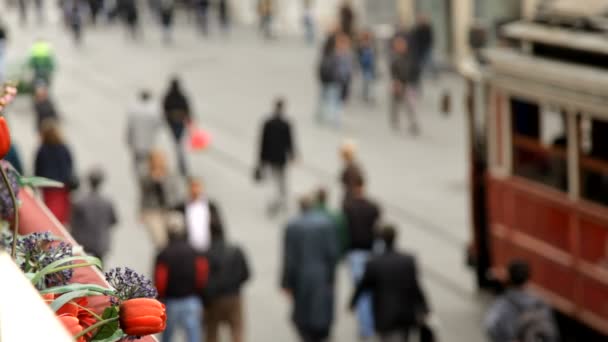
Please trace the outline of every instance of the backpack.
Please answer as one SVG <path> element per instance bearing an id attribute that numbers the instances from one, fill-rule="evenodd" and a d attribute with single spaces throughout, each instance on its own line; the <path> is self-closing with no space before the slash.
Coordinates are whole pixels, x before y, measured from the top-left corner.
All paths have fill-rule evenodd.
<path id="1" fill-rule="evenodd" d="M 507 299 L 512 306 L 516 308 L 517 316 L 515 324 L 516 342 L 559 342 L 559 335 L 551 314 L 551 309 L 540 300 L 531 305 L 525 307 L 514 299 L 507 297 Z"/>

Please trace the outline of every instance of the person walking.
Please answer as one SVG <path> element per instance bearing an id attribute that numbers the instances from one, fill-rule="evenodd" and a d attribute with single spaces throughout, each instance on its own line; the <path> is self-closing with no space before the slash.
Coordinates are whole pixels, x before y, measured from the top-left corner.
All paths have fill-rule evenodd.
<path id="1" fill-rule="evenodd" d="M 139 30 L 138 25 L 139 17 L 137 5 L 135 0 L 117 0 L 117 11 L 122 18 L 127 28 L 132 39 L 138 38 L 139 34 Z"/>
<path id="2" fill-rule="evenodd" d="M 371 257 L 375 239 L 377 226 L 381 213 L 379 207 L 372 201 L 365 196 L 363 178 L 358 178 L 353 185 L 352 197 L 345 202 L 343 210 L 346 220 L 347 229 L 349 238 L 349 246 L 347 254 L 347 258 L 350 269 L 354 288 L 360 282 L 364 274 L 366 264 Z M 366 291 L 361 294 L 357 302 L 356 311 L 359 327 L 359 337 L 364 340 L 374 337 L 374 322 L 372 312 L 372 300 L 370 292 Z"/>
<path id="3" fill-rule="evenodd" d="M 363 87 L 362 88 L 362 94 L 363 100 L 369 103 L 373 103 L 373 84 L 376 78 L 376 52 L 373 34 L 371 30 L 363 31 L 360 36 L 357 51 L 359 64 L 362 76 Z"/>
<path id="4" fill-rule="evenodd" d="M 283 291 L 291 298 L 293 306 L 291 317 L 302 342 L 318 342 L 325 341 L 329 338 L 334 317 L 334 306 L 335 272 L 339 256 L 338 244 L 334 222 L 326 215 L 314 207 L 310 198 L 305 197 L 300 200 L 301 214 L 289 222 L 285 231 L 283 250 L 283 260 L 281 284 Z"/>
<path id="5" fill-rule="evenodd" d="M 140 214 L 141 220 L 149 232 L 153 243 L 157 251 L 167 246 L 168 238 L 165 222 L 165 217 L 168 210 L 175 208 L 182 202 L 182 183 L 179 177 L 169 172 L 164 153 L 158 150 L 152 150 L 148 158 L 148 172 L 140 181 Z"/>
<path id="6" fill-rule="evenodd" d="M 80 46 L 82 42 L 83 15 L 82 6 L 80 0 L 74 0 L 69 6 L 68 15 L 69 27 L 72 32 L 75 44 Z"/>
<path id="7" fill-rule="evenodd" d="M 209 0 L 193 0 L 193 5 L 195 12 L 197 23 L 200 30 L 204 35 L 208 35 L 208 16 Z"/>
<path id="8" fill-rule="evenodd" d="M 268 211 L 270 215 L 274 215 L 281 211 L 287 209 L 287 167 L 295 158 L 295 148 L 291 125 L 285 117 L 285 102 L 281 97 L 275 101 L 274 112 L 264 123 L 261 136 L 259 160 L 259 168 L 269 172 L 277 188 L 277 195 L 269 204 Z"/>
<path id="9" fill-rule="evenodd" d="M 338 71 L 339 63 L 339 59 L 336 53 L 335 44 L 335 39 L 331 35 L 327 40 L 322 51 L 322 54 L 318 69 L 320 89 L 319 103 L 317 113 L 317 121 L 322 124 L 325 123 L 330 123 L 336 128 L 340 128 L 341 124 L 341 114 L 340 85 L 340 76 Z"/>
<path id="10" fill-rule="evenodd" d="M 6 27 L 3 22 L 0 21 L 0 82 L 4 83 L 6 76 L 6 50 L 8 38 L 8 33 Z"/>
<path id="11" fill-rule="evenodd" d="M 145 174 L 148 158 L 154 147 L 158 132 L 162 124 L 160 113 L 160 108 L 157 102 L 153 100 L 150 92 L 142 89 L 135 103 L 131 107 L 128 112 L 127 121 L 127 143 L 133 158 L 137 176 L 140 178 Z"/>
<path id="12" fill-rule="evenodd" d="M 100 189 L 105 180 L 104 172 L 100 169 L 94 169 L 88 174 L 89 192 L 76 200 L 72 207 L 71 232 L 75 240 L 84 247 L 85 252 L 98 258 L 103 261 L 105 257 L 110 249 L 111 239 L 110 233 L 112 228 L 119 222 L 112 201 L 102 195 Z"/>
<path id="13" fill-rule="evenodd" d="M 169 44 L 173 41 L 172 34 L 173 20 L 175 8 L 175 0 L 160 0 L 159 7 L 159 11 L 160 19 L 163 31 L 163 39 L 165 44 Z"/>
<path id="14" fill-rule="evenodd" d="M 383 253 L 372 258 L 367 264 L 363 275 L 356 288 L 351 300 L 351 310 L 355 309 L 363 293 L 371 293 L 375 330 L 381 342 L 407 342 L 410 331 L 426 318 L 429 312 L 429 307 L 419 282 L 415 258 L 411 255 L 397 251 L 395 247 L 395 242 L 397 235 L 394 227 L 388 226 L 381 231 L 381 237 L 385 248 Z"/>
<path id="15" fill-rule="evenodd" d="M 345 34 L 350 38 L 354 38 L 355 32 L 355 14 L 351 4 L 350 0 L 345 0 L 341 6 L 339 12 L 339 19 L 341 32 Z"/>
<path id="16" fill-rule="evenodd" d="M 339 178 L 343 191 L 343 197 L 342 204 L 343 208 L 349 200 L 353 197 L 357 185 L 364 180 L 364 175 L 363 170 L 356 158 L 356 146 L 355 142 L 351 140 L 343 141 L 339 151 L 343 164 L 343 168 L 340 174 L 340 178 Z"/>
<path id="17" fill-rule="evenodd" d="M 59 121 L 59 116 L 55 108 L 54 104 L 50 98 L 48 92 L 48 88 L 42 85 L 35 88 L 33 102 L 34 111 L 36 115 L 36 131 L 41 132 L 42 127 L 44 123 L 48 121 L 57 122 Z"/>
<path id="18" fill-rule="evenodd" d="M 349 246 L 349 240 L 348 233 L 346 229 L 346 221 L 344 215 L 341 211 L 335 211 L 330 208 L 328 202 L 328 193 L 327 189 L 323 188 L 319 188 L 315 194 L 315 206 L 319 211 L 323 213 L 333 221 L 336 229 L 336 233 L 338 240 L 340 257 L 344 255 L 347 250 Z"/>
<path id="19" fill-rule="evenodd" d="M 315 21 L 313 10 L 313 0 L 303 0 L 303 16 L 302 18 L 306 41 L 311 47 L 314 43 L 316 34 Z"/>
<path id="20" fill-rule="evenodd" d="M 220 26 L 222 30 L 224 33 L 228 33 L 230 29 L 230 11 L 229 4 L 228 0 L 218 0 L 217 7 L 218 5 L 218 15 Z"/>
<path id="21" fill-rule="evenodd" d="M 341 106 L 345 105 L 349 98 L 354 65 L 354 58 L 352 48 L 352 42 L 350 37 L 345 34 L 338 34 L 335 41 L 335 45 L 337 60 L 337 69 L 338 79 L 340 86 L 340 94 Z"/>
<path id="22" fill-rule="evenodd" d="M 269 39 L 273 38 L 272 27 L 274 15 L 274 0 L 258 0 L 258 11 L 260 23 L 260 31 L 265 39 Z"/>
<path id="23" fill-rule="evenodd" d="M 206 342 L 217 342 L 219 338 L 219 328 L 225 324 L 229 327 L 232 342 L 243 342 L 245 338 L 244 333 L 243 300 L 241 293 L 242 286 L 251 278 L 250 270 L 245 253 L 239 246 L 232 244 L 227 241 L 226 235 L 218 209 L 214 206 L 210 211 L 211 246 L 207 254 L 210 266 L 210 275 L 209 282 L 203 291 L 203 299 L 205 306 L 205 321 Z"/>
<path id="24" fill-rule="evenodd" d="M 32 85 L 35 86 L 43 85 L 49 87 L 51 82 L 52 76 L 55 69 L 55 59 L 53 50 L 49 42 L 42 40 L 37 40 L 32 46 L 30 50 L 30 55 L 28 61 L 28 65 L 33 73 Z"/>
<path id="25" fill-rule="evenodd" d="M 508 264 L 508 289 L 490 307 L 486 314 L 483 325 L 491 342 L 534 341 L 555 342 L 559 341 L 559 332 L 551 308 L 542 299 L 527 288 L 531 273 L 529 264 L 522 260 L 514 260 Z"/>
<path id="26" fill-rule="evenodd" d="M 47 207 L 62 224 L 66 224 L 70 221 L 71 211 L 70 191 L 74 189 L 77 185 L 76 184 L 72 154 L 69 148 L 64 141 L 56 122 L 50 121 L 46 121 L 41 130 L 42 143 L 38 149 L 36 155 L 34 169 L 34 176 L 43 177 L 65 184 L 64 188 L 42 188 L 42 198 Z"/>
<path id="27" fill-rule="evenodd" d="M 185 213 L 188 240 L 191 246 L 199 253 L 204 253 L 208 251 L 211 243 L 211 215 L 212 211 L 216 210 L 215 203 L 210 200 L 205 193 L 204 185 L 202 181 L 196 178 L 190 178 L 189 183 L 189 196 L 187 202 L 178 208 Z"/>
<path id="28" fill-rule="evenodd" d="M 390 115 L 392 128 L 396 131 L 400 129 L 400 109 L 404 105 L 410 121 L 409 129 L 411 134 L 415 135 L 419 134 L 419 129 L 416 117 L 415 104 L 415 85 L 417 76 L 417 72 L 413 68 L 411 56 L 408 56 L 408 44 L 405 38 L 398 36 L 393 39 L 393 55 L 390 69 L 392 82 L 391 89 L 391 96 Z"/>
<path id="29" fill-rule="evenodd" d="M 417 22 L 412 33 L 412 39 L 414 47 L 414 56 L 415 64 L 422 74 L 426 71 L 430 72 L 433 78 L 437 78 L 438 72 L 433 60 L 434 34 L 432 25 L 428 16 L 424 14 L 420 14 L 417 18 Z"/>
<path id="30" fill-rule="evenodd" d="M 197 253 L 188 243 L 186 237 L 184 215 L 179 212 L 169 212 L 166 219 L 169 241 L 167 246 L 160 251 L 156 258 L 154 277 L 160 300 L 165 303 L 167 316 L 166 328 L 162 335 L 161 342 L 172 342 L 175 331 L 180 327 L 184 330 L 187 342 L 202 342 L 201 324 L 203 317 L 203 307 L 199 295 L 207 283 L 209 272 L 209 264 L 206 258 Z"/>
<path id="31" fill-rule="evenodd" d="M 91 23 L 95 26 L 97 24 L 97 20 L 99 15 L 104 8 L 105 6 L 105 0 L 88 0 L 89 11 Z"/>
<path id="32" fill-rule="evenodd" d="M 179 169 L 183 176 L 188 176 L 188 169 L 185 155 L 182 144 L 182 140 L 187 126 L 191 120 L 191 115 L 189 102 L 182 90 L 179 79 L 175 78 L 171 80 L 170 85 L 163 102 L 163 107 L 165 119 L 171 131 L 175 144 L 175 148 Z"/>

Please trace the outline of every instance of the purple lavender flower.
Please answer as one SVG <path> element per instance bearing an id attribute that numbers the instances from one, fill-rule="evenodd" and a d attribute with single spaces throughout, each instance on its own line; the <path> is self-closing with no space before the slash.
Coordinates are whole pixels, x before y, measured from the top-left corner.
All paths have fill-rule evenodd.
<path id="1" fill-rule="evenodd" d="M 123 268 L 118 267 L 110 270 L 105 273 L 105 277 L 108 282 L 116 291 L 115 296 L 109 299 L 113 305 L 117 305 L 126 300 L 137 298 L 155 298 L 159 295 L 151 281 L 144 276 L 137 273 L 129 268 Z"/>
<path id="2" fill-rule="evenodd" d="M 72 246 L 64 242 L 57 243 L 57 239 L 52 236 L 48 231 L 43 233 L 34 233 L 19 238 L 17 242 L 17 263 L 24 273 L 34 273 L 40 270 L 54 262 L 73 255 Z M 46 275 L 41 283 L 35 285 L 40 289 L 56 286 L 66 285 L 72 277 L 74 271 L 70 269 Z"/>
<path id="3" fill-rule="evenodd" d="M 11 198 L 9 190 L 0 178 L 0 219 L 10 220 L 14 214 L 15 210 Z M 14 192 L 17 197 L 19 190 L 19 185 L 17 172 L 6 162 L 0 163 L 0 167 L 3 167 L 7 174 L 9 181 Z"/>

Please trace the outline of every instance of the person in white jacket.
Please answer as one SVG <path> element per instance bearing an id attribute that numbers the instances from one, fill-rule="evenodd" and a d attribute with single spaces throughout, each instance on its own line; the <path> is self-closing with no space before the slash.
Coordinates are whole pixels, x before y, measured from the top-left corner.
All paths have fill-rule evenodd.
<path id="1" fill-rule="evenodd" d="M 144 90 L 140 92 L 137 102 L 132 106 L 128 112 L 127 127 L 127 142 L 134 160 L 135 168 L 136 172 L 139 177 L 145 173 L 145 169 L 150 152 L 154 149 L 156 139 L 159 129 L 162 125 L 160 110 L 158 103 L 152 99 L 151 95 L 148 91 Z"/>

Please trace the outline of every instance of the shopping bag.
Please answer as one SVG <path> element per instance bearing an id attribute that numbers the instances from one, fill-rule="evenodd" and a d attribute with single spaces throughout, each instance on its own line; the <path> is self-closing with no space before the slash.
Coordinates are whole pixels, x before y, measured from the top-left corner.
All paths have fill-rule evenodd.
<path id="1" fill-rule="evenodd" d="M 189 146 L 191 150 L 196 151 L 201 151 L 206 149 L 211 144 L 212 138 L 210 134 L 205 130 L 199 127 L 192 125 L 189 128 Z"/>

